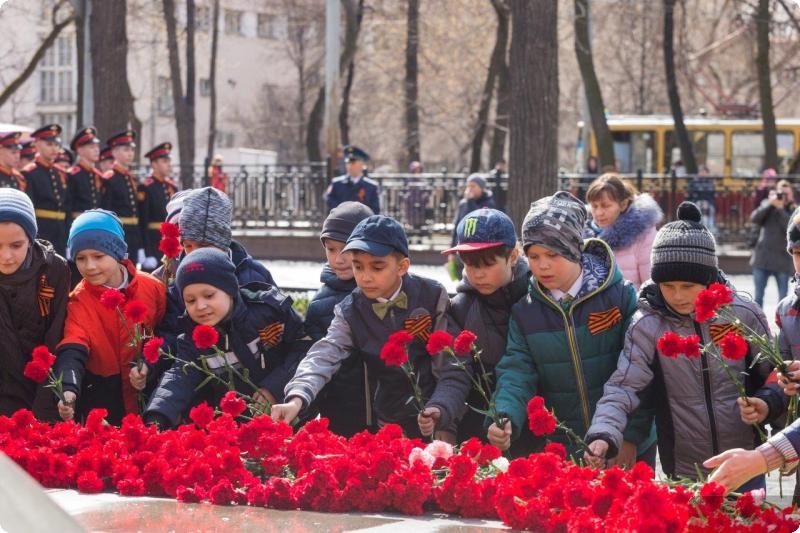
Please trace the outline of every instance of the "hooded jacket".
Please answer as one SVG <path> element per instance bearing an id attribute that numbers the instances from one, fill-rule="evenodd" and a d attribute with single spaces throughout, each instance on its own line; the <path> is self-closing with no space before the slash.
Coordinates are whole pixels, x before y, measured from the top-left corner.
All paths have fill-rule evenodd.
<path id="1" fill-rule="evenodd" d="M 705 459 L 731 448 L 753 449 L 756 436 L 752 427 L 742 422 L 737 403 L 738 391 L 719 359 L 704 352 L 699 358 L 666 357 L 657 350 L 657 342 L 665 332 L 672 331 L 682 336 L 699 335 L 703 345 L 712 341 L 716 344 L 732 328 L 728 321 L 718 317 L 706 323 L 695 322 L 694 315 L 679 315 L 668 307 L 656 284 L 649 283 L 641 290 L 638 309 L 626 334 L 625 345 L 616 370 L 607 382 L 586 438 L 588 443 L 599 438 L 609 443 L 609 456 L 613 456 L 619 448 L 622 428 L 626 425 L 627 415 L 639 405 L 639 392 L 653 384 L 654 403 L 657 407 L 656 419 L 659 451 L 663 470 L 667 475 L 697 479 L 697 470 Z M 748 395 L 760 398 L 769 406 L 768 422 L 782 413 L 785 397 L 776 384 L 764 386 L 771 369 L 770 363 L 762 362 L 747 370 L 755 355 L 751 348 L 745 359 L 726 361 L 732 373 L 745 376 L 744 382 Z M 753 302 L 736 295 L 730 307 L 744 325 L 759 334 L 770 336 L 769 326 L 761 309 Z"/>
<path id="2" fill-rule="evenodd" d="M 451 242 L 451 247 L 454 247 L 458 244 L 457 229 L 459 223 L 466 215 L 475 210 L 483 208 L 495 208 L 495 202 L 492 191 L 484 190 L 479 198 L 473 199 L 462 198 L 459 202 L 455 218 Z"/>

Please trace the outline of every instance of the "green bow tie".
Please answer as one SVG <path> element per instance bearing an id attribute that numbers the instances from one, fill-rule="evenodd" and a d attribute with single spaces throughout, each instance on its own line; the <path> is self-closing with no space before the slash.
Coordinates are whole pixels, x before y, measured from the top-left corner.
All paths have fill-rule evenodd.
<path id="1" fill-rule="evenodd" d="M 382 320 L 384 319 L 388 311 L 392 307 L 397 307 L 401 309 L 407 309 L 407 296 L 405 292 L 401 291 L 394 299 L 383 302 L 378 302 L 372 303 L 372 307 L 377 316 Z"/>

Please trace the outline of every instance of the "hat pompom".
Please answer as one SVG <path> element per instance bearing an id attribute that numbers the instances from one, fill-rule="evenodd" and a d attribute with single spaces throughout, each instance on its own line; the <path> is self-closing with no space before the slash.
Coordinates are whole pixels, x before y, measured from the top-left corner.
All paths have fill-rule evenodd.
<path id="1" fill-rule="evenodd" d="M 682 220 L 689 221 L 699 223 L 702 221 L 702 214 L 698 207 L 692 202 L 684 201 L 678 206 L 677 211 L 677 219 Z"/>

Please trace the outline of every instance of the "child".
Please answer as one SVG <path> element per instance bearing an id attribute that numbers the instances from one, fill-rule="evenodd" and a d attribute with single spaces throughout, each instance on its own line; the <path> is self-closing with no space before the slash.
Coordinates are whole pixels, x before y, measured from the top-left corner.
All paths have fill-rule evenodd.
<path id="1" fill-rule="evenodd" d="M 627 324 L 636 307 L 636 295 L 632 285 L 623 279 L 607 244 L 597 239 L 581 240 L 586 216 L 585 206 L 571 194 L 562 191 L 533 203 L 523 222 L 522 243 L 532 275 L 528 295 L 513 306 L 509 325 L 508 346 L 497 367 L 496 409 L 510 418 L 503 429 L 492 423 L 488 432 L 489 441 L 502 449 L 509 448 L 512 434 L 515 438 L 528 429 L 526 406 L 531 397 L 539 394 L 560 420 L 578 434 L 582 434 L 588 427 L 597 402 L 602 395 L 603 385 L 616 367 Z M 622 458 L 621 467 L 631 466 L 637 455 L 652 464 L 655 454 L 655 437 L 652 433 L 652 420 L 643 412 L 626 432 L 626 455 Z M 577 451 L 562 432 L 556 432 L 552 438 L 565 444 L 570 452 Z"/>
<path id="2" fill-rule="evenodd" d="M 356 288 L 352 266 L 352 254 L 341 253 L 351 232 L 360 221 L 372 215 L 372 210 L 361 202 L 347 202 L 340 204 L 332 210 L 324 222 L 320 236 L 327 260 L 320 278 L 323 286 L 314 296 L 307 309 L 305 321 L 305 331 L 314 343 L 324 337 L 334 316 L 334 307 Z M 348 437 L 370 426 L 372 422 L 372 413 L 368 412 L 369 400 L 364 364 L 356 358 L 348 358 L 315 400 L 321 415 L 329 419 L 329 427 L 334 433 Z"/>
<path id="3" fill-rule="evenodd" d="M 379 426 L 388 423 L 398 423 L 410 437 L 431 434 L 436 428 L 440 437 L 454 442 L 455 422 L 462 415 L 470 384 L 467 375 L 452 364 L 442 352 L 431 358 L 425 348 L 430 332 L 448 328 L 449 299 L 446 290 L 436 281 L 407 274 L 410 263 L 407 239 L 400 223 L 388 217 L 375 215 L 360 222 L 353 231 L 342 252 L 351 252 L 357 289 L 334 307 L 334 317 L 325 337 L 313 345 L 285 390 L 287 403 L 272 407 L 273 419 L 291 421 L 305 407 L 309 405 L 346 359 L 352 356 L 364 361 L 377 384 L 374 396 L 374 409 Z M 391 334 L 404 329 L 415 337 L 408 346 L 409 362 L 415 370 L 423 396 L 427 399 L 422 413 L 418 413 L 412 398 L 412 387 L 402 369 L 384 364 L 380 357 L 381 350 Z"/>
<path id="4" fill-rule="evenodd" d="M 517 246 L 516 230 L 510 218 L 499 210 L 485 208 L 470 212 L 459 222 L 456 233 L 457 245 L 441 254 L 457 254 L 465 266 L 463 279 L 457 287 L 457 294 L 451 300 L 451 316 L 460 328 L 472 331 L 477 335 L 476 343 L 481 352 L 482 363 L 490 376 L 494 376 L 494 368 L 505 353 L 510 312 L 513 305 L 527 293 L 530 272 L 526 261 L 522 259 Z M 484 423 L 485 417 L 470 409 L 461 421 L 458 430 L 458 443 L 472 437 L 482 437 L 486 435 Z M 472 390 L 467 400 L 470 406 L 485 410 L 486 406 L 478 391 Z M 493 392 L 493 381 L 491 390 L 486 391 L 490 396 Z"/>
<path id="5" fill-rule="evenodd" d="M 132 384 L 129 374 L 136 373 L 136 367 L 131 368 L 135 352 L 133 347 L 129 346 L 130 334 L 123 324 L 116 309 L 108 309 L 101 302 L 101 297 L 107 289 L 117 289 L 124 293 L 126 301 L 141 301 L 147 306 L 147 312 L 142 325 L 150 333 L 163 316 L 165 308 L 165 286 L 150 274 L 137 271 L 128 257 L 124 231 L 118 217 L 110 211 L 96 209 L 83 212 L 72 224 L 67 245 L 70 257 L 83 277 L 70 296 L 64 335 L 56 353 L 55 374 L 62 373 L 64 394 L 68 404 L 58 402 L 59 413 L 64 420 L 71 420 L 76 414 L 82 419 L 93 408 L 106 408 L 108 412 L 107 422 L 118 426 L 126 413 L 139 413 L 137 391 Z"/>
<path id="6" fill-rule="evenodd" d="M 707 323 L 697 323 L 694 316 L 696 295 L 713 282 L 726 282 L 719 270 L 714 237 L 701 223 L 701 213 L 693 203 L 683 202 L 677 209 L 678 220 L 667 224 L 659 230 L 653 245 L 651 276 L 652 282 L 642 288 L 638 309 L 628 329 L 617 369 L 608 381 L 586 437 L 590 449 L 595 455 L 586 454 L 587 461 L 599 467 L 604 456 L 614 457 L 621 440 L 620 430 L 626 426 L 627 416 L 639 403 L 638 393 L 654 381 L 659 454 L 663 470 L 668 476 L 697 479 L 698 469 L 705 459 L 729 448 L 753 449 L 756 436 L 753 428 L 744 422 L 737 406 L 739 394 L 719 360 L 704 353 L 698 358 L 661 356 L 657 348 L 658 341 L 665 332 L 672 331 L 682 336 L 698 334 L 702 343 L 718 342 L 732 326 L 719 318 Z M 744 377 L 750 404 L 757 410 L 759 424 L 782 414 L 784 397 L 777 384 L 763 387 L 771 369 L 766 361 L 749 370 L 755 353 L 748 353 L 747 357 L 738 361 L 726 361 L 732 373 Z M 759 334 L 769 336 L 769 328 L 763 313 L 755 303 L 736 295 L 730 307 L 742 323 Z M 763 476 L 740 490 L 747 490 L 765 486 Z"/>
<path id="7" fill-rule="evenodd" d="M 228 364 L 249 375 L 249 380 L 260 388 L 256 392 L 238 378 L 233 378 L 236 390 L 253 397 L 259 402 L 273 404 L 283 399 L 283 388 L 292 376 L 302 353 L 293 347 L 293 343 L 303 336 L 301 318 L 292 310 L 292 300 L 278 292 L 276 288 L 264 283 L 254 283 L 240 289 L 234 265 L 223 251 L 208 247 L 187 254 L 176 272 L 175 284 L 185 302 L 188 318 L 183 334 L 178 338 L 177 357 L 185 361 L 192 361 L 199 364 L 203 358 L 207 366 L 224 380 L 228 379 Z M 229 388 L 214 380 L 198 390 L 206 375 L 197 368 L 184 369 L 184 363 L 176 360 L 166 373 L 153 394 L 144 415 L 145 421 L 163 428 L 176 426 L 184 413 L 200 395 L 210 396 L 215 405 Z M 221 336 L 216 346 L 225 351 L 226 363 L 210 349 L 200 351 L 192 340 L 193 329 L 200 324 L 213 326 Z"/>
<path id="8" fill-rule="evenodd" d="M 34 206 L 26 194 L 16 189 L 0 188 L 0 413 L 0 415 L 10 416 L 19 409 L 31 409 L 41 420 L 56 421 L 57 415 L 49 391 L 37 386 L 23 375 L 24 366 L 30 361 L 33 348 L 43 344 L 53 351 L 62 337 L 70 282 L 69 271 L 65 259 L 57 255 L 49 242 L 36 239 L 37 227 Z"/>
<path id="9" fill-rule="evenodd" d="M 451 246 L 456 246 L 457 242 L 457 229 L 461 220 L 469 213 L 480 208 L 494 208 L 495 204 L 492 191 L 487 189 L 487 184 L 486 180 L 482 175 L 475 173 L 468 176 L 462 199 L 458 204 L 456 216 L 454 220 L 454 228 L 452 237 Z M 457 280 L 461 278 L 463 270 L 463 264 L 459 262 L 458 257 L 455 253 L 448 254 L 447 268 L 452 280 Z"/>

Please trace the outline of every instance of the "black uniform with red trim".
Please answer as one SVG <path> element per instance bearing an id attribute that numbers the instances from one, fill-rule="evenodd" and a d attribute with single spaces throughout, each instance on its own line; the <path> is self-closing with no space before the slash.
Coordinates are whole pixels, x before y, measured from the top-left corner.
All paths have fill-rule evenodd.
<path id="1" fill-rule="evenodd" d="M 83 159 L 79 159 L 77 164 L 70 169 L 69 188 L 72 212 L 71 216 L 73 220 L 84 211 L 101 207 L 104 181 L 111 177 L 111 172 L 103 174 L 89 162 Z M 89 126 L 78 131 L 72 140 L 70 146 L 76 153 L 78 148 L 90 144 L 98 144 L 99 140 L 94 127 Z"/>
<path id="2" fill-rule="evenodd" d="M 169 200 L 178 190 L 177 184 L 168 177 L 159 177 L 151 173 L 139 187 L 140 207 L 140 225 L 144 239 L 145 254 L 149 257 L 159 258 L 163 255 L 159 250 L 160 236 L 160 224 L 166 220 L 166 206 Z M 169 158 L 173 146 L 169 143 L 161 143 L 145 155 L 151 162 L 160 158 Z"/>
<path id="3" fill-rule="evenodd" d="M 18 190 L 24 191 L 26 186 L 25 180 L 19 170 L 0 164 L 0 188 L 14 188 Z M 12 150 L 20 150 L 21 146 L 19 139 L 22 133 L 18 132 L 12 132 L 0 137 L 0 148 Z"/>
<path id="4" fill-rule="evenodd" d="M 102 203 L 102 207 L 115 213 L 122 223 L 126 242 L 128 246 L 128 255 L 135 259 L 137 251 L 143 248 L 143 239 L 139 225 L 138 210 L 138 179 L 127 169 L 115 161 L 111 171 L 112 175 L 105 183 Z M 135 132 L 127 130 L 108 139 L 107 144 L 110 148 L 127 144 L 134 145 Z"/>
<path id="5" fill-rule="evenodd" d="M 66 256 L 67 224 L 67 216 L 70 210 L 67 175 L 61 167 L 52 162 L 46 161 L 38 153 L 33 162 L 26 166 L 22 171 L 27 184 L 25 191 L 31 199 L 35 209 L 39 238 L 51 242 L 56 252 L 61 256 Z M 60 143 L 61 126 L 55 125 L 49 125 L 35 131 L 32 135 L 33 139 L 54 141 Z"/>

